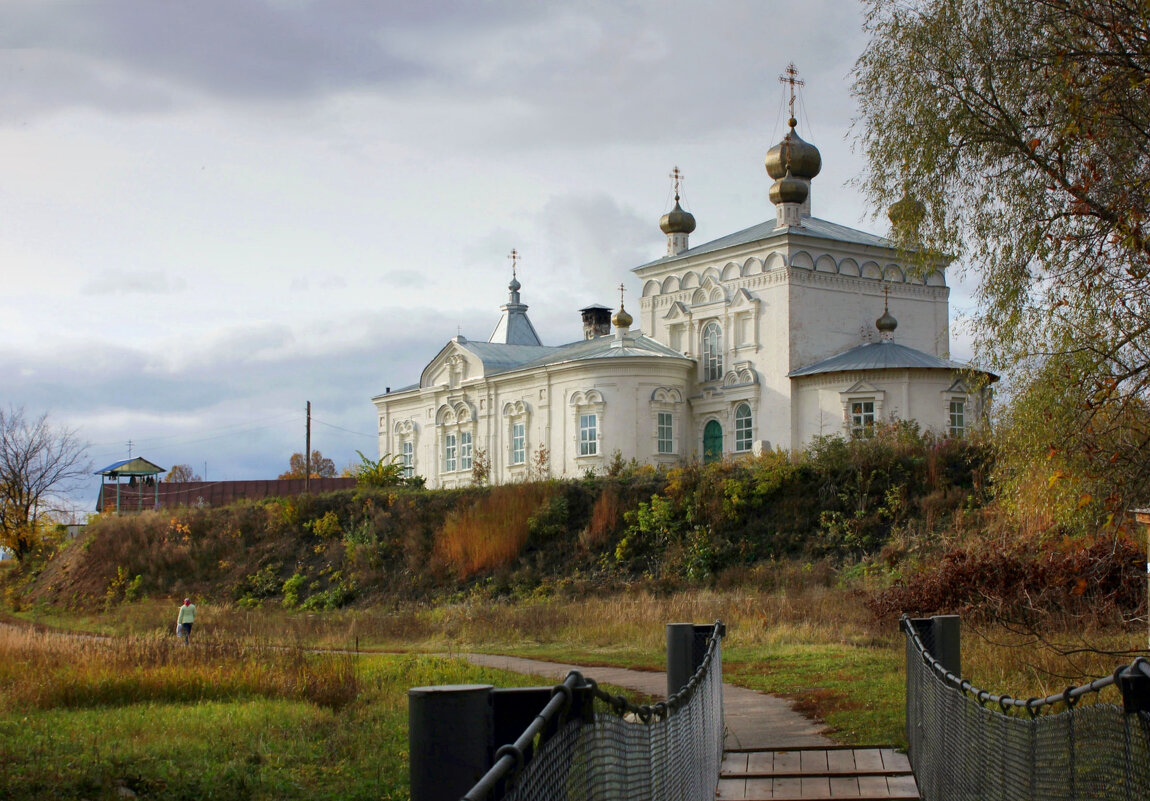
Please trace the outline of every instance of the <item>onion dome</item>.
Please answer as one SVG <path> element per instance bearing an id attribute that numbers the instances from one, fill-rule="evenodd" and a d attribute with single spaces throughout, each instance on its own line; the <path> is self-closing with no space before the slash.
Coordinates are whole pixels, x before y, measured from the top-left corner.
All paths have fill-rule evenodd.
<path id="1" fill-rule="evenodd" d="M 900 200 L 891 205 L 888 210 L 888 217 L 894 229 L 900 229 L 906 226 L 916 228 L 921 224 L 926 212 L 925 205 L 908 193 L 904 193 Z"/>
<path id="2" fill-rule="evenodd" d="M 818 175 L 821 169 L 821 156 L 817 147 L 801 139 L 795 131 L 796 119 L 792 117 L 788 121 L 790 129 L 781 142 L 770 149 L 765 157 L 765 167 L 771 178 L 778 180 L 785 176 L 789 167 L 791 173 L 794 177 L 809 180 Z"/>
<path id="3" fill-rule="evenodd" d="M 628 329 L 634 321 L 632 317 L 621 304 L 620 310 L 612 317 L 612 322 L 617 329 Z"/>
<path id="4" fill-rule="evenodd" d="M 518 292 L 521 288 L 520 282 L 518 282 L 517 277 L 513 276 L 513 280 L 509 283 L 508 288 L 510 292 Z"/>
<path id="5" fill-rule="evenodd" d="M 676 195 L 674 208 L 660 219 L 660 228 L 667 235 L 678 233 L 688 234 L 694 231 L 696 227 L 695 217 L 681 208 L 678 195 Z"/>
<path id="6" fill-rule="evenodd" d="M 882 316 L 876 320 L 875 326 L 879 332 L 885 334 L 891 334 L 897 327 L 897 320 L 890 314 L 888 309 L 884 307 L 884 312 Z"/>
<path id="7" fill-rule="evenodd" d="M 773 204 L 788 203 L 801 204 L 807 199 L 809 192 L 808 185 L 803 181 L 793 177 L 791 171 L 787 170 L 784 176 L 775 182 L 771 187 L 769 193 L 770 200 Z"/>

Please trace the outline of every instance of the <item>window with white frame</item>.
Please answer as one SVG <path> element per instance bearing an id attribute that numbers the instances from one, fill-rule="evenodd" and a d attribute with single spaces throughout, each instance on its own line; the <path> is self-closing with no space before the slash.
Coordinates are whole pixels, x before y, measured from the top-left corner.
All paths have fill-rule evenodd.
<path id="1" fill-rule="evenodd" d="M 674 452 L 673 429 L 673 415 L 669 412 L 658 412 L 657 417 L 657 452 L 660 454 L 670 454 Z"/>
<path id="2" fill-rule="evenodd" d="M 949 416 L 948 435 L 953 438 L 957 438 L 962 437 L 965 431 L 965 419 L 966 405 L 964 399 L 954 398 L 949 401 Z"/>
<path id="3" fill-rule="evenodd" d="M 512 422 L 511 429 L 511 464 L 516 465 L 523 465 L 526 461 L 526 427 L 524 422 L 520 421 Z"/>
<path id="4" fill-rule="evenodd" d="M 472 434 L 469 432 L 460 432 L 460 470 L 468 471 L 472 469 Z"/>
<path id="5" fill-rule="evenodd" d="M 873 400 L 864 400 L 860 399 L 850 401 L 850 429 L 852 436 L 867 436 L 873 432 L 875 421 L 875 405 Z"/>
<path id="6" fill-rule="evenodd" d="M 749 404 L 743 403 L 736 408 L 735 417 L 735 452 L 746 452 L 752 450 L 753 434 L 753 423 L 751 409 Z"/>
<path id="7" fill-rule="evenodd" d="M 444 441 L 444 472 L 454 472 L 457 468 L 457 437 L 455 433 L 445 434 Z"/>
<path id="8" fill-rule="evenodd" d="M 702 351 L 704 375 L 704 381 L 721 380 L 723 373 L 722 330 L 717 322 L 712 321 L 705 326 L 703 332 L 703 346 Z"/>
<path id="9" fill-rule="evenodd" d="M 414 444 L 411 439 L 407 439 L 402 442 L 401 450 L 402 454 L 403 475 L 406 479 L 414 476 Z"/>
<path id="10" fill-rule="evenodd" d="M 582 413 L 579 417 L 579 456 L 592 456 L 598 454 L 598 415 L 594 413 Z"/>

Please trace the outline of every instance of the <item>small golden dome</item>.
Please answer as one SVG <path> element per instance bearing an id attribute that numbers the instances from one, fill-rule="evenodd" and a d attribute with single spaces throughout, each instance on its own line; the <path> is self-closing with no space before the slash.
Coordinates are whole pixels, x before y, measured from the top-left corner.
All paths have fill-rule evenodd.
<path id="1" fill-rule="evenodd" d="M 694 216 L 681 208 L 677 195 L 674 208 L 660 219 L 660 228 L 666 234 L 682 233 L 689 234 L 695 230 L 696 224 Z"/>
<path id="2" fill-rule="evenodd" d="M 770 188 L 769 195 L 771 202 L 775 204 L 786 203 L 802 204 L 806 199 L 809 193 L 809 188 L 805 182 L 792 176 L 791 172 L 788 170 L 783 177 L 776 181 Z"/>
<path id="3" fill-rule="evenodd" d="M 633 318 L 621 305 L 620 309 L 612 318 L 612 322 L 615 327 L 621 329 L 629 328 L 633 322 Z"/>
<path id="4" fill-rule="evenodd" d="M 904 192 L 903 196 L 888 208 L 888 217 L 895 230 L 908 226 L 915 229 L 921 224 L 926 212 L 925 205 L 920 201 L 912 196 L 908 192 Z"/>

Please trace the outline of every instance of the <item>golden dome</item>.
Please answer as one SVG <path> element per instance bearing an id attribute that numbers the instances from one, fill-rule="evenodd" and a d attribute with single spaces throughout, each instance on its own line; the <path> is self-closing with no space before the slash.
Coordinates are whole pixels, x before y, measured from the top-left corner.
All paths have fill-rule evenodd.
<path id="1" fill-rule="evenodd" d="M 786 203 L 802 204 L 806 199 L 809 193 L 809 188 L 805 182 L 792 176 L 791 172 L 788 170 L 783 177 L 776 181 L 770 188 L 769 195 L 771 202 L 775 204 Z"/>
<path id="2" fill-rule="evenodd" d="M 621 329 L 629 328 L 633 322 L 633 318 L 621 305 L 620 309 L 612 318 L 612 322 L 615 327 Z"/>
<path id="3" fill-rule="evenodd" d="M 689 234 L 696 229 L 696 221 L 692 214 L 682 209 L 677 196 L 674 208 L 660 219 L 660 228 L 665 234 L 682 233 Z"/>
<path id="4" fill-rule="evenodd" d="M 790 129 L 781 142 L 770 149 L 765 158 L 765 167 L 771 178 L 778 180 L 785 176 L 789 167 L 791 174 L 795 177 L 809 180 L 818 175 L 821 169 L 821 155 L 815 146 L 801 139 L 794 130 L 797 122 L 792 116 L 788 122 Z"/>

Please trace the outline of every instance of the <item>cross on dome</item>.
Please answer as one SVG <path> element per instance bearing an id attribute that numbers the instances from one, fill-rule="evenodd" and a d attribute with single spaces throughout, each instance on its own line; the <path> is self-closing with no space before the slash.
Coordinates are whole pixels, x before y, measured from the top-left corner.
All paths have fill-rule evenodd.
<path id="1" fill-rule="evenodd" d="M 520 256 L 516 249 L 512 249 L 508 257 L 506 257 L 512 261 L 513 273 L 513 279 L 517 278 L 516 270 L 517 266 Z"/>
<path id="2" fill-rule="evenodd" d="M 789 115 L 791 119 L 791 127 L 795 127 L 795 121 L 794 106 L 796 95 L 796 87 L 804 86 L 805 82 L 797 77 L 798 73 L 793 61 L 785 68 L 785 75 L 780 75 L 778 79 L 780 83 L 789 84 L 790 88 L 789 107 Z"/>
<path id="3" fill-rule="evenodd" d="M 683 174 L 676 165 L 673 169 L 672 173 L 669 175 L 673 180 L 674 193 L 676 202 L 678 202 L 680 198 L 680 185 L 683 177 Z"/>

